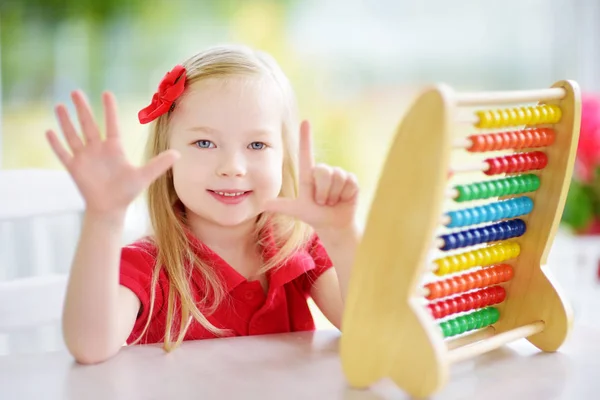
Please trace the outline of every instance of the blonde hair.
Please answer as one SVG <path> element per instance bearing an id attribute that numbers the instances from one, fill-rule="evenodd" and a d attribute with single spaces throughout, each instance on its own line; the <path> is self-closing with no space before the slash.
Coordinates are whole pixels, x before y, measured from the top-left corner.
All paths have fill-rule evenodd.
<path id="1" fill-rule="evenodd" d="M 181 205 L 174 188 L 172 171 L 170 170 L 149 185 L 147 194 L 150 222 L 154 233 L 152 239 L 157 249 L 157 256 L 152 279 L 149 316 L 142 333 L 134 343 L 138 343 L 147 331 L 152 317 L 159 273 L 164 269 L 169 280 L 169 295 L 167 301 L 167 316 L 164 339 L 164 350 L 170 351 L 178 347 L 183 340 L 191 323 L 195 320 L 209 331 L 218 336 L 228 335 L 228 330 L 215 327 L 207 318 L 226 298 L 226 291 L 218 272 L 209 264 L 196 255 L 186 234 L 186 215 L 178 209 Z M 275 61 L 267 54 L 242 46 L 219 46 L 211 48 L 192 57 L 182 64 L 186 69 L 186 87 L 196 82 L 210 78 L 223 78 L 244 76 L 272 79 L 281 91 L 285 110 L 282 120 L 282 131 L 284 147 L 284 158 L 282 172 L 282 187 L 279 196 L 292 198 L 297 197 L 298 191 L 297 133 L 298 127 L 295 96 L 288 80 Z M 258 218 L 255 231 L 257 246 L 267 246 L 265 234 L 267 227 L 271 230 L 275 245 L 278 250 L 272 258 L 263 257 L 262 273 L 282 265 L 288 257 L 306 244 L 312 232 L 309 226 L 292 218 L 281 215 L 270 215 L 263 213 Z M 151 126 L 145 158 L 149 159 L 169 148 L 169 112 L 157 118 Z M 189 280 L 195 268 L 204 279 L 203 296 L 196 304 Z M 174 321 L 178 311 L 181 320 Z"/>

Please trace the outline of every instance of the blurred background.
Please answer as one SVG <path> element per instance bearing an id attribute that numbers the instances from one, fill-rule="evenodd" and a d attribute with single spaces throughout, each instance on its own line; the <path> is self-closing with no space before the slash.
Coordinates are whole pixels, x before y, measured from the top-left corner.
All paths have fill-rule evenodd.
<path id="1" fill-rule="evenodd" d="M 63 170 L 44 138 L 45 129 L 58 128 L 52 108 L 61 101 L 71 106 L 69 96 L 73 89 L 84 89 L 101 121 L 100 94 L 111 89 L 117 96 L 126 151 L 134 162 L 139 164 L 148 128 L 139 124 L 136 113 L 149 103 L 161 77 L 177 63 L 208 46 L 221 43 L 244 43 L 269 52 L 277 59 L 296 89 L 302 116 L 312 121 L 319 160 L 356 172 L 362 188 L 360 218 L 364 221 L 394 129 L 419 90 L 432 83 L 444 82 L 461 91 L 545 88 L 562 79 L 575 79 L 586 93 L 600 91 L 600 3 L 596 0 L 505 0 L 497 3 L 474 0 L 445 1 L 361 0 L 258 0 L 236 1 L 200 0 L 0 0 L 0 117 L 0 170 L 7 171 L 28 169 Z M 569 228 L 559 233 L 564 236 L 556 261 L 559 266 L 585 254 L 587 266 L 575 274 L 573 268 L 557 268 L 567 281 L 596 283 L 597 258 L 595 236 L 585 235 L 592 243 L 586 251 L 576 250 Z M 19 275 L 16 257 L 2 275 L 7 279 Z M 144 220 L 132 218 L 131 233 L 124 240 L 134 239 Z M 56 270 L 67 272 L 70 253 L 66 250 Z M 12 234 L 5 233 L 3 251 L 15 248 Z M 0 196 L 14 196 L 13 186 Z"/>

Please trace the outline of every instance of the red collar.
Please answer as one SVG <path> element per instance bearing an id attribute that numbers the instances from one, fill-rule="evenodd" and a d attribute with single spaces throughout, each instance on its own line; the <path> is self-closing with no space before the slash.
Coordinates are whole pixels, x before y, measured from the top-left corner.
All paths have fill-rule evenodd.
<path id="1" fill-rule="evenodd" d="M 187 237 L 196 255 L 206 262 L 210 263 L 221 276 L 226 287 L 227 292 L 231 292 L 239 285 L 247 281 L 245 277 L 240 274 L 215 252 L 205 244 L 194 236 L 192 232 L 186 229 Z M 304 250 L 294 254 L 284 263 L 267 272 L 267 277 L 270 287 L 278 287 L 290 282 L 306 272 L 315 268 L 315 262 L 308 252 Z M 277 248 L 271 231 L 269 228 L 266 233 L 265 242 L 265 246 L 262 251 L 267 260 L 273 257 L 277 253 Z"/>

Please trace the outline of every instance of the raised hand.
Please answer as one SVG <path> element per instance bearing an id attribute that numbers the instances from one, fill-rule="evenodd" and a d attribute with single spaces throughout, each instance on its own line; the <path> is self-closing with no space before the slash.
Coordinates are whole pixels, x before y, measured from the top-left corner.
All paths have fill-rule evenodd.
<path id="1" fill-rule="evenodd" d="M 354 175 L 339 168 L 321 164 L 315 166 L 312 149 L 311 130 L 308 121 L 303 121 L 300 128 L 299 165 L 299 196 L 295 199 L 278 198 L 270 200 L 265 204 L 265 211 L 285 214 L 299 219 L 310 225 L 317 231 L 340 230 L 352 228 L 355 221 L 355 215 L 357 207 L 358 189 L 357 179 Z"/>
<path id="2" fill-rule="evenodd" d="M 136 167 L 127 160 L 121 144 L 118 124 L 116 100 L 111 93 L 104 93 L 102 97 L 105 115 L 106 129 L 106 138 L 103 140 L 83 92 L 77 91 L 71 94 L 84 137 L 79 136 L 64 105 L 57 105 L 56 110 L 57 118 L 70 152 L 60 143 L 55 132 L 48 129 L 46 136 L 54 152 L 71 175 L 85 200 L 88 211 L 103 213 L 108 212 L 124 212 L 130 203 L 153 181 L 168 170 L 179 156 L 175 150 L 168 150 L 155 157 L 146 166 Z"/>

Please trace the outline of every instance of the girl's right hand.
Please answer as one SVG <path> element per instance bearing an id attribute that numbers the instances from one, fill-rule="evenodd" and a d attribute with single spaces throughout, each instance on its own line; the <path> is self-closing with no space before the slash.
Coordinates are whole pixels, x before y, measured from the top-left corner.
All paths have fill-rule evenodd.
<path id="1" fill-rule="evenodd" d="M 124 213 L 131 202 L 156 179 L 168 170 L 180 155 L 174 150 L 168 150 L 161 153 L 144 166 L 136 167 L 127 160 L 120 141 L 115 98 L 111 93 L 104 93 L 102 98 L 105 112 L 106 138 L 102 139 L 97 125 L 83 93 L 78 91 L 71 93 L 83 134 L 83 139 L 78 135 L 65 106 L 61 104 L 55 108 L 62 132 L 70 150 L 70 152 L 59 142 L 54 131 L 50 130 L 46 132 L 47 138 L 54 152 L 73 178 L 86 203 L 87 211 L 95 213 Z"/>

